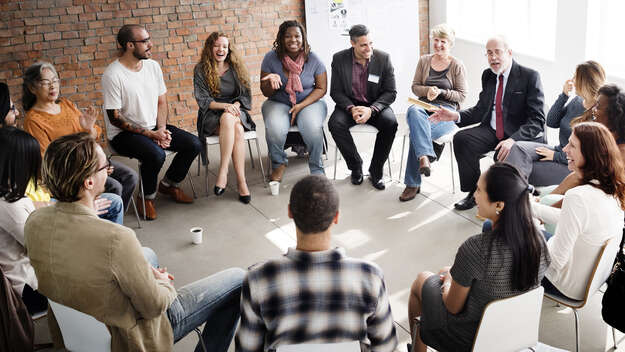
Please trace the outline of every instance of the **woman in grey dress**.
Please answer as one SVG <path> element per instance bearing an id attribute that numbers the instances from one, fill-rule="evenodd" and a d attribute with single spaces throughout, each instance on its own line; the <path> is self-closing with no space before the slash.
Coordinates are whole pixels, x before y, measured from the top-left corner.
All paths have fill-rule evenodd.
<path id="1" fill-rule="evenodd" d="M 514 166 L 506 163 L 496 163 L 479 178 L 475 195 L 479 215 L 492 220 L 493 229 L 468 238 L 459 248 L 452 267 L 444 267 L 437 275 L 430 272 L 421 272 L 412 286 L 409 301 L 409 321 L 413 321 L 415 317 L 421 316 L 421 323 L 415 343 L 415 351 L 426 351 L 426 345 L 441 351 L 470 351 L 485 306 L 491 301 L 517 295 L 539 286 L 549 262 L 549 256 L 543 236 L 532 222 L 528 193 L 534 190 Z"/>
<path id="2" fill-rule="evenodd" d="M 255 130 L 255 125 L 250 116 L 251 104 L 250 81 L 248 71 L 224 33 L 212 32 L 207 39 L 199 62 L 194 68 L 194 95 L 199 107 L 197 125 L 198 134 L 201 142 L 205 145 L 205 137 L 219 134 L 221 160 L 214 191 L 218 196 L 223 194 L 226 187 L 229 162 L 232 157 L 238 184 L 239 201 L 248 204 L 251 199 L 245 176 L 245 146 L 244 131 Z M 208 163 L 205 146 L 202 152 L 202 163 Z"/>

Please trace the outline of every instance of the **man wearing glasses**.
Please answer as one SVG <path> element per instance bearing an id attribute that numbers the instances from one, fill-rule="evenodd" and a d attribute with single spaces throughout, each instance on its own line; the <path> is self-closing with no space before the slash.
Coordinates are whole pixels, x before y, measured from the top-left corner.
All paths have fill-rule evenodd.
<path id="1" fill-rule="evenodd" d="M 124 25 L 116 36 L 121 56 L 108 66 L 103 75 L 102 82 L 104 108 L 108 117 L 106 121 L 108 138 L 113 149 L 122 155 L 138 159 L 140 163 L 140 169 L 146 201 L 139 199 L 140 208 L 145 204 L 145 215 L 150 221 L 157 218 L 154 202 L 156 195 L 158 174 L 165 160 L 165 150 L 175 151 L 176 155 L 158 187 L 158 191 L 171 196 L 178 203 L 192 203 L 193 199 L 184 193 L 178 186 L 185 177 L 193 161 L 202 149 L 198 137 L 167 123 L 168 109 L 166 95 L 167 91 L 160 66 L 156 61 L 150 59 L 152 44 L 149 33 L 141 25 Z"/>
<path id="2" fill-rule="evenodd" d="M 454 137 L 454 150 L 459 170 L 461 190 L 468 193 L 466 197 L 454 205 L 457 210 L 472 209 L 476 204 L 473 196 L 480 173 L 479 159 L 494 148 L 496 161 L 504 161 L 515 141 L 530 141 L 542 143 L 544 139 L 544 96 L 539 75 L 536 71 L 520 65 L 512 59 L 512 51 L 504 38 L 499 36 L 489 39 L 486 45 L 486 55 L 490 68 L 483 71 L 482 78 L 482 89 L 477 104 L 473 107 L 456 112 L 450 110 L 442 109 L 431 116 L 432 121 L 455 121 L 460 127 L 479 123 L 479 126 L 459 131 Z"/>

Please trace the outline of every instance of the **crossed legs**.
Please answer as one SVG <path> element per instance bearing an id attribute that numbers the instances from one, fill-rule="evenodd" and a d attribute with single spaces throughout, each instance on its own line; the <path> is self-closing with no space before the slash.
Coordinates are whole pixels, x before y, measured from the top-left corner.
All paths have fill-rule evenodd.
<path id="1" fill-rule="evenodd" d="M 238 186 L 238 191 L 240 195 L 249 195 L 250 193 L 246 182 L 245 173 L 245 151 L 244 128 L 239 118 L 229 113 L 223 113 L 220 118 L 219 131 L 220 153 L 221 157 L 219 170 L 216 182 L 216 187 L 225 188 L 227 181 L 227 176 L 230 159 L 232 159 L 237 180 Z"/>

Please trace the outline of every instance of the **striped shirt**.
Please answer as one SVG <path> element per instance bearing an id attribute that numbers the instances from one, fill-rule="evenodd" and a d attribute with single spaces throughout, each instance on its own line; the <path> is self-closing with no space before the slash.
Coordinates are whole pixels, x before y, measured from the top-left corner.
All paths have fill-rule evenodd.
<path id="1" fill-rule="evenodd" d="M 281 258 L 253 266 L 242 284 L 241 309 L 241 324 L 236 337 L 236 352 L 271 351 L 278 346 L 305 343 L 328 343 L 360 340 L 362 351 L 393 351 L 398 343 L 382 271 L 377 265 L 361 260 L 346 257 L 343 248 L 317 252 L 307 252 L 289 248 L 288 252 Z"/>

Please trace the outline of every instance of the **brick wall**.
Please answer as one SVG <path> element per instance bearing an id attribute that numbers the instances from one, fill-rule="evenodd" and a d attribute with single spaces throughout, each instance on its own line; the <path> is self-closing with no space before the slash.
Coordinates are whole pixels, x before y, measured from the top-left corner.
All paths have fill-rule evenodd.
<path id="1" fill-rule="evenodd" d="M 304 0 L 166 0 L 132 1 L 110 0 L 62 0 L 12 1 L 0 0 L 0 80 L 9 85 L 13 101 L 20 107 L 22 75 L 26 67 L 39 60 L 51 61 L 56 67 L 61 79 L 61 94 L 83 108 L 91 104 L 100 106 L 102 102 L 100 88 L 101 76 L 107 65 L 117 57 L 115 35 L 123 24 L 137 23 L 145 25 L 151 35 L 153 43 L 153 58 L 161 64 L 168 89 L 169 115 L 170 123 L 194 132 L 197 109 L 197 105 L 193 96 L 193 69 L 199 58 L 206 38 L 212 31 L 223 31 L 229 36 L 242 55 L 252 78 L 254 108 L 253 113 L 258 115 L 263 99 L 258 83 L 260 66 L 264 54 L 270 50 L 279 25 L 283 20 L 296 19 L 304 24 Z"/>
<path id="2" fill-rule="evenodd" d="M 430 52 L 429 41 L 429 0 L 419 0 L 419 21 L 420 43 L 420 51 L 421 55 L 426 54 Z"/>

